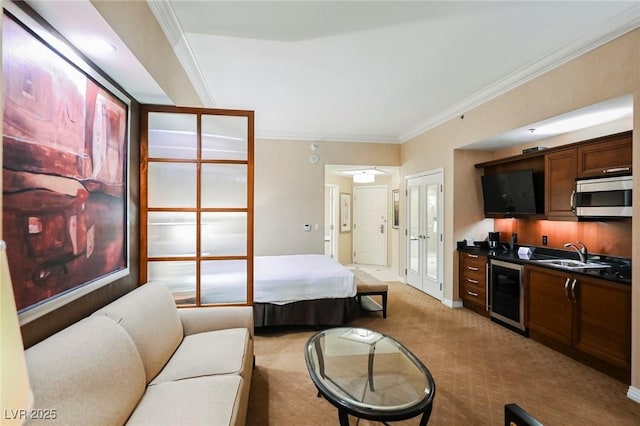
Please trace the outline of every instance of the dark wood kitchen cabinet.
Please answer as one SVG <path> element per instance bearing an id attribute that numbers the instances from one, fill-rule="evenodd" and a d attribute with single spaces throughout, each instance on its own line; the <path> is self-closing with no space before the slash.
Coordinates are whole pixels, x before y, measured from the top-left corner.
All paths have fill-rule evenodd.
<path id="1" fill-rule="evenodd" d="M 580 274 L 526 265 L 525 270 L 525 320 L 532 338 L 560 350 L 607 372 L 623 380 L 629 380 L 630 369 L 631 317 L 631 290 L 630 286 Z"/>
<path id="2" fill-rule="evenodd" d="M 572 304 L 565 291 L 565 282 L 570 279 L 566 273 L 548 268 L 541 268 L 526 266 L 525 271 L 525 301 L 528 301 L 528 312 L 525 306 L 525 322 L 529 329 L 564 345 L 571 345 L 572 337 Z"/>
<path id="3" fill-rule="evenodd" d="M 573 339 L 573 346 L 579 350 L 625 370 L 630 368 L 631 320 L 631 286 L 620 284 L 594 278 L 578 276 L 575 291 L 575 319 Z"/>
<path id="4" fill-rule="evenodd" d="M 601 177 L 609 175 L 631 174 L 632 170 L 632 132 L 629 131 L 598 139 L 599 142 L 595 142 L 582 145 L 577 148 L 577 177 L 583 178 L 590 177 Z"/>
<path id="5" fill-rule="evenodd" d="M 488 317 L 489 313 L 487 309 L 487 267 L 488 261 L 486 256 L 468 252 L 459 251 L 459 293 L 464 306 L 476 312 Z"/>
<path id="6" fill-rule="evenodd" d="M 632 145 L 632 132 L 629 131 L 599 138 L 573 145 L 569 148 L 550 152 L 545 155 L 545 213 L 548 219 L 565 220 L 573 220 L 577 219 L 572 207 L 575 188 L 575 180 L 579 178 L 598 177 L 631 173 Z"/>
<path id="7" fill-rule="evenodd" d="M 576 218 L 575 214 L 572 207 L 572 198 L 575 187 L 575 180 L 577 176 L 577 163 L 578 153 L 576 148 L 572 148 L 553 152 L 545 155 L 545 213 L 548 218 Z"/>

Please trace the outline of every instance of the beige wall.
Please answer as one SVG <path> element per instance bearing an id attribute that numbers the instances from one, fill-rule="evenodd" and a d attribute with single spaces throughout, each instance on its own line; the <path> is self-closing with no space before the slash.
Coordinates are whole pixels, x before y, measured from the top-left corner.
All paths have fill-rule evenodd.
<path id="1" fill-rule="evenodd" d="M 338 241 L 337 247 L 338 255 L 337 259 L 340 264 L 348 264 L 352 262 L 352 232 L 340 232 L 339 227 L 340 227 L 339 223 L 336 224 L 337 229 L 336 233 Z M 353 181 L 351 177 L 339 176 L 329 174 L 325 174 L 325 183 L 339 186 L 338 187 L 338 194 L 345 193 L 352 195 Z M 335 201 L 339 206 L 339 199 Z M 340 219 L 338 214 L 338 223 Z"/>
<path id="2" fill-rule="evenodd" d="M 639 92 L 640 88 L 640 30 L 636 30 L 598 48 L 464 114 L 464 118 L 455 118 L 404 143 L 401 152 L 401 175 L 405 176 L 420 171 L 443 167 L 445 172 L 445 262 L 444 293 L 446 299 L 456 293 L 457 279 L 455 272 L 455 242 L 465 237 L 467 233 L 484 232 L 479 201 L 476 196 L 470 197 L 469 179 L 476 173 L 469 170 L 470 163 L 475 161 L 471 155 L 454 151 L 467 145 L 514 129 L 599 102 L 627 94 L 634 94 L 634 122 L 637 128 L 640 118 Z M 635 261 L 632 317 L 633 349 L 632 384 L 636 389 L 640 388 L 640 299 L 640 291 L 637 286 L 640 269 Z M 637 170 L 640 153 L 640 135 L 636 132 L 634 136 L 634 162 Z M 633 238 L 634 259 L 640 258 L 640 238 Z M 638 191 L 634 191 L 635 205 L 640 205 Z M 640 175 L 636 173 L 635 186 L 640 183 Z M 633 220 L 637 230 L 639 220 L 636 215 Z"/>
<path id="3" fill-rule="evenodd" d="M 400 144 L 319 142 L 318 150 L 312 153 L 309 142 L 288 140 L 257 139 L 255 145 L 255 255 L 272 255 L 302 253 L 324 253 L 324 247 L 324 168 L 326 164 L 398 166 L 400 159 Z M 312 164 L 308 157 L 314 153 L 321 159 L 317 164 Z M 312 232 L 303 232 L 303 224 L 312 224 Z M 341 235 L 340 258 L 342 259 L 344 239 Z M 317 223 L 319 230 L 314 228 Z"/>

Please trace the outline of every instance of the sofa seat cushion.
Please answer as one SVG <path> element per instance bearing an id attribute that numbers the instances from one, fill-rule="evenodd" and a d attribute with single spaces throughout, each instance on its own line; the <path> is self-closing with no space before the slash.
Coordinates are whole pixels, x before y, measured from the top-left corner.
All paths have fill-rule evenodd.
<path id="1" fill-rule="evenodd" d="M 165 365 L 183 339 L 183 328 L 171 292 L 165 284 L 157 282 L 151 282 L 141 286 L 95 312 L 94 316 L 103 315 L 118 323 L 131 337 L 139 351 L 145 369 L 147 384 L 151 381 Z"/>
<path id="2" fill-rule="evenodd" d="M 195 426 L 199 425 L 220 426 L 237 425 L 241 388 L 243 384 L 241 376 L 233 375 L 226 376 L 209 376 L 162 383 L 149 386 L 144 396 L 127 422 L 128 425 L 170 426 L 183 425 Z"/>
<path id="3" fill-rule="evenodd" d="M 164 368 L 150 384 L 157 384 L 165 382 L 203 376 L 231 374 L 238 374 L 243 375 L 247 368 L 251 369 L 253 349 L 249 331 L 245 328 L 234 328 L 230 329 L 206 332 L 185 336 L 181 344 Z"/>
<path id="4" fill-rule="evenodd" d="M 45 423 L 69 425 L 109 425 L 123 424 L 145 392 L 146 381 L 143 365 L 135 345 L 125 330 L 112 321 L 104 317 L 89 317 L 74 324 L 26 350 L 25 353 L 31 386 L 34 394 L 34 409 L 56 409 L 56 418 Z"/>

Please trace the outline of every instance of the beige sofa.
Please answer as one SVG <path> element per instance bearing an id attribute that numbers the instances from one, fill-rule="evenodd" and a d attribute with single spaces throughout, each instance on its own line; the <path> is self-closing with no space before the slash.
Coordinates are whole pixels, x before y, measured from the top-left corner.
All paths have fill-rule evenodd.
<path id="1" fill-rule="evenodd" d="M 253 315 L 251 307 L 222 307 L 177 309 L 167 287 L 160 283 L 148 283 L 129 293 L 86 318 L 26 350 L 27 365 L 35 398 L 34 409 L 55 410 L 55 423 L 70 425 L 199 425 L 245 425 L 254 358 L 253 347 Z"/>

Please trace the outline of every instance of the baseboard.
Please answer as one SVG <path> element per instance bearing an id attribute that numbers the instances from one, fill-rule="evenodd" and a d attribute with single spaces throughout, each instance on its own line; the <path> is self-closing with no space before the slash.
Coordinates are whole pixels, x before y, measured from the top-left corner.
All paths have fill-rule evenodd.
<path id="1" fill-rule="evenodd" d="M 628 398 L 638 403 L 640 403 L 640 389 L 632 386 L 630 386 L 627 395 Z"/>
<path id="2" fill-rule="evenodd" d="M 443 304 L 448 307 L 451 308 L 459 308 L 463 307 L 462 301 L 446 299 L 447 298 L 443 298 L 442 303 Z"/>

